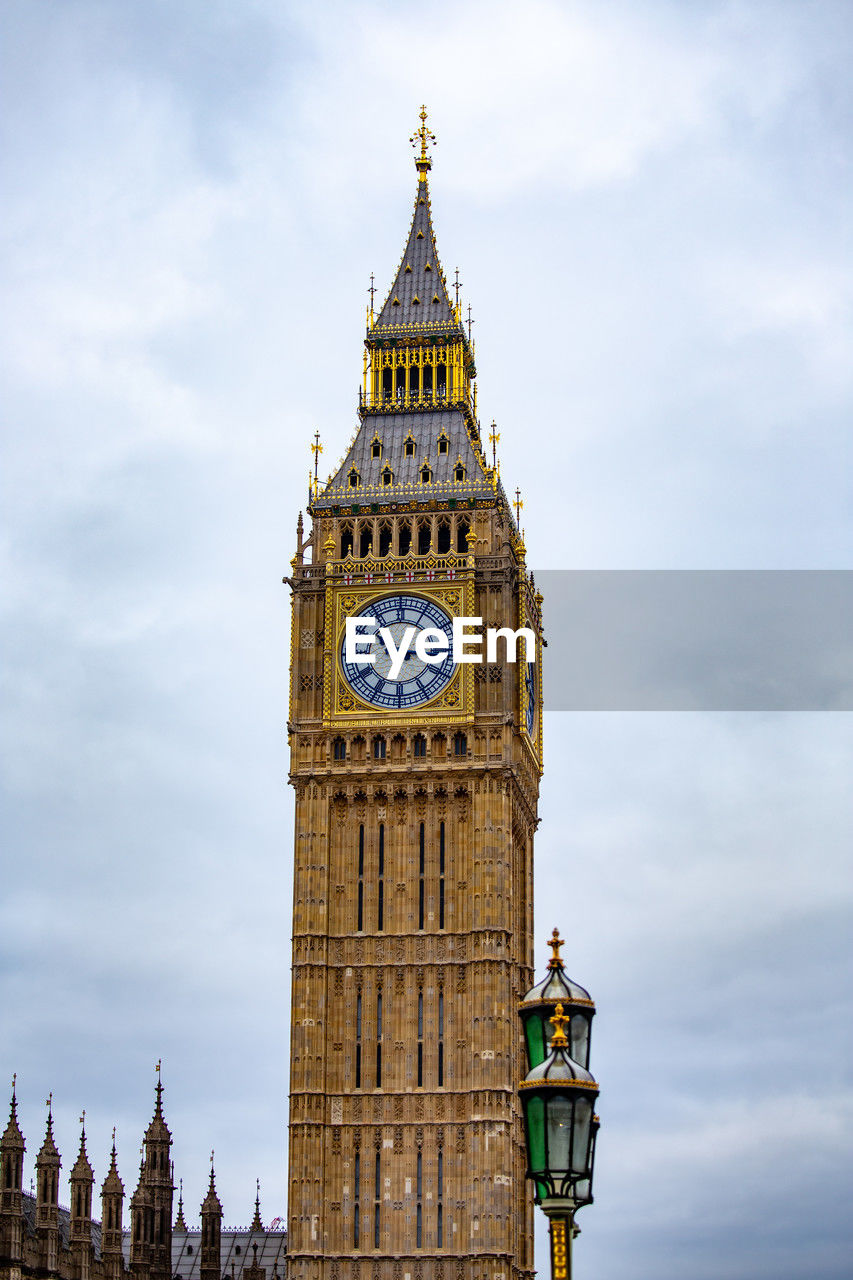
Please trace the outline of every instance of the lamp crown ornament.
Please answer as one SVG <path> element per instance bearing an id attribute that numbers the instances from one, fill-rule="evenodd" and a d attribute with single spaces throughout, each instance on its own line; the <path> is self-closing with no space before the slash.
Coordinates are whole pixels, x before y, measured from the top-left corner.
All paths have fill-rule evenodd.
<path id="1" fill-rule="evenodd" d="M 565 1028 L 568 1024 L 570 1020 L 564 1013 L 563 1004 L 558 1002 L 553 1016 L 549 1019 L 550 1023 L 554 1026 L 554 1030 L 551 1041 L 551 1049 L 568 1048 L 568 1040 L 565 1033 Z"/>
<path id="2" fill-rule="evenodd" d="M 559 937 L 559 930 L 556 926 L 552 932 L 552 937 L 547 941 L 552 950 L 552 955 L 548 963 L 548 969 L 563 969 L 564 965 L 560 953 L 560 949 L 564 944 L 564 940 Z"/>

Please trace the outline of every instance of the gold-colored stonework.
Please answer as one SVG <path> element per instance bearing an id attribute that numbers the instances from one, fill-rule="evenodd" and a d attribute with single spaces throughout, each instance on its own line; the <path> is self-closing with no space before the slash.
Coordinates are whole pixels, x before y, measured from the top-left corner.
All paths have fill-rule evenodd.
<path id="1" fill-rule="evenodd" d="M 477 418 L 473 345 L 462 323 L 459 298 L 450 299 L 434 242 L 427 179 L 430 162 L 425 110 L 416 137 L 417 195 L 407 245 L 381 310 L 369 310 L 359 430 L 329 482 L 311 484 L 309 535 L 299 522 L 289 585 L 293 594 L 289 739 L 296 802 L 291 1023 L 288 1260 L 289 1280 L 533 1280 L 533 1219 L 517 1086 L 526 1068 L 516 1009 L 533 980 L 533 845 L 541 768 L 541 678 L 531 684 L 525 661 L 510 664 L 502 648 L 495 662 L 461 664 L 435 697 L 405 711 L 374 706 L 346 681 L 340 657 L 346 619 L 394 593 L 422 597 L 452 616 L 481 617 L 484 627 L 532 627 L 541 656 L 541 602 L 525 566 L 520 530 L 495 464 L 485 461 Z"/>

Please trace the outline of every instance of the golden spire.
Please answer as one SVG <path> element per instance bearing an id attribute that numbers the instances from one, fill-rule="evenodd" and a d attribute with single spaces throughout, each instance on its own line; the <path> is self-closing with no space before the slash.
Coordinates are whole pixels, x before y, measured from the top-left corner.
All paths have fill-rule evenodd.
<path id="1" fill-rule="evenodd" d="M 421 181 L 426 181 L 426 176 L 431 166 L 431 160 L 427 150 L 428 144 L 436 144 L 436 136 L 426 126 L 427 114 L 426 105 L 422 105 L 420 113 L 421 127 L 409 138 L 412 145 L 415 149 L 420 143 L 420 154 L 416 153 L 415 164 Z"/>
<path id="2" fill-rule="evenodd" d="M 551 1051 L 559 1048 L 568 1049 L 568 1041 L 564 1030 L 565 1026 L 569 1023 L 570 1019 L 564 1015 L 562 1003 L 558 1003 L 554 1014 L 549 1020 L 554 1027 L 554 1030 L 551 1041 Z"/>
<path id="3" fill-rule="evenodd" d="M 552 949 L 552 955 L 548 964 L 548 969 L 563 969 L 564 966 L 558 950 L 565 942 L 560 938 L 558 928 L 554 927 L 551 938 L 548 940 L 548 944 Z"/>

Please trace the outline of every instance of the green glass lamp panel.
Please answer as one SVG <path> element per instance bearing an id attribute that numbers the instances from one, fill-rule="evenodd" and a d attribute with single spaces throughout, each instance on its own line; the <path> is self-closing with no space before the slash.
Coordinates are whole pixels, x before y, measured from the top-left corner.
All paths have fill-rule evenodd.
<path id="1" fill-rule="evenodd" d="M 544 1172 L 546 1167 L 545 1118 L 545 1106 L 544 1101 L 540 1096 L 534 1095 L 525 1099 L 526 1125 L 529 1161 L 529 1166 L 532 1172 Z"/>
<path id="2" fill-rule="evenodd" d="M 539 1065 L 545 1060 L 546 1054 L 544 1042 L 542 1020 L 540 1014 L 536 1013 L 527 1017 L 525 1024 L 525 1031 L 529 1064 L 531 1069 Z"/>

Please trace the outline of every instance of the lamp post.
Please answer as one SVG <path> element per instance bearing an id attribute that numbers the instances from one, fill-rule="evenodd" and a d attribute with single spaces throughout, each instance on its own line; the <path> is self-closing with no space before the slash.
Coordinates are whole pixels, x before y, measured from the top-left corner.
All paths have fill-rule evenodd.
<path id="1" fill-rule="evenodd" d="M 535 1182 L 536 1199 L 549 1219 L 552 1280 L 572 1280 L 572 1240 L 577 1231 L 573 1218 L 579 1208 L 592 1202 L 592 1182 L 595 1146 L 599 1122 L 594 1110 L 599 1087 L 588 1069 L 589 1029 L 594 1007 L 587 992 L 566 980 L 558 953 L 559 935 L 555 929 L 551 944 L 554 950 L 547 980 L 527 994 L 520 1009 L 531 1068 L 520 1089 L 527 1152 L 528 1176 Z M 566 1005 L 559 999 L 552 1003 L 557 988 L 563 988 L 568 998 Z M 587 1061 L 578 1061 L 569 1050 L 577 1044 Z M 583 1020 L 574 1035 L 576 1016 Z M 570 1028 L 571 1042 L 565 1031 Z"/>

